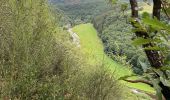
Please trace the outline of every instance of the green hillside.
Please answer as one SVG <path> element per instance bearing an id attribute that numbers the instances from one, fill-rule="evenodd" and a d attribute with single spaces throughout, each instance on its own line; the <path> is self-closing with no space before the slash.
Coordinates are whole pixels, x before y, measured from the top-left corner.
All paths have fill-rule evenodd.
<path id="1" fill-rule="evenodd" d="M 106 1 L 104 0 L 80 0 L 79 4 L 69 4 L 69 5 L 63 2 L 64 3 L 59 3 L 54 0 L 51 0 L 52 4 L 56 7 L 54 8 L 58 8 L 62 10 L 66 16 L 67 16 L 71 19 L 70 23 L 73 25 L 77 25 L 83 23 L 87 23 L 91 22 L 91 21 L 94 17 L 95 16 L 99 15 L 104 12 L 105 12 L 112 8 L 109 6 L 108 5 Z"/>
<path id="2" fill-rule="evenodd" d="M 97 35 L 97 31 L 95 29 L 92 24 L 88 23 L 89 24 L 83 24 L 75 26 L 73 29 L 74 32 L 77 33 L 80 39 L 81 50 L 86 54 L 88 58 L 90 63 L 95 65 L 95 64 L 100 62 L 104 63 L 104 65 L 108 67 L 112 70 L 115 71 L 117 78 L 126 75 L 130 75 L 132 73 L 130 69 L 128 67 L 124 66 L 121 65 L 117 63 L 110 58 L 105 54 L 103 50 L 103 46 L 102 43 Z M 139 89 L 145 91 L 154 93 L 154 89 L 149 86 L 145 84 L 136 83 L 138 84 L 122 82 L 124 84 L 125 84 L 130 87 L 133 88 Z"/>
<path id="3" fill-rule="evenodd" d="M 92 24 L 88 23 L 89 24 L 82 24 L 74 27 L 73 30 L 76 34 L 77 33 L 80 38 L 81 47 L 83 51 L 87 56 L 88 54 L 89 60 L 92 64 L 96 62 L 100 62 L 104 63 L 104 65 L 109 67 L 113 70 L 116 70 L 116 74 L 120 77 L 125 75 L 129 75 L 131 72 L 129 68 L 125 68 L 125 66 L 123 66 L 115 62 L 104 53 L 103 47 L 102 43 L 97 35 L 97 31 L 94 28 Z"/>

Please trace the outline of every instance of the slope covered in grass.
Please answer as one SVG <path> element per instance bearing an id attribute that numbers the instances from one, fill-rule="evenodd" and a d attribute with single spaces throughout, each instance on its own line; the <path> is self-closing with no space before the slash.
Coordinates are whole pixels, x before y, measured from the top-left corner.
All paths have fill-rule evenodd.
<path id="1" fill-rule="evenodd" d="M 118 77 L 130 74 L 132 72 L 127 68 L 124 67 L 126 66 L 121 66 L 121 65 L 115 62 L 105 54 L 103 48 L 104 50 L 102 43 L 97 35 L 97 31 L 94 28 L 92 24 L 88 23 L 89 24 L 82 24 L 74 27 L 73 30 L 76 34 L 77 33 L 80 38 L 80 43 L 82 51 L 87 55 L 89 56 L 86 56 L 90 58 L 88 58 L 90 63 L 93 64 L 93 63 L 97 63 L 101 62 L 102 63 L 106 66 L 114 70 L 116 70 L 116 75 L 117 73 Z"/>
<path id="2" fill-rule="evenodd" d="M 89 63 L 92 64 L 101 63 L 101 61 L 104 65 L 105 66 L 109 67 L 111 70 L 115 71 L 116 77 L 121 77 L 126 75 L 130 75 L 132 73 L 130 69 L 128 67 L 124 66 L 121 65 L 117 63 L 110 58 L 105 54 L 103 50 L 103 46 L 102 43 L 97 35 L 97 31 L 95 29 L 92 24 L 88 23 L 89 24 L 83 24 L 75 26 L 73 29 L 74 32 L 77 33 L 80 39 L 80 43 L 81 47 L 80 50 L 82 50 L 82 52 L 86 54 L 89 60 Z M 129 87 L 139 89 L 144 91 L 151 92 L 153 93 L 154 91 L 150 86 L 143 84 L 138 83 L 138 84 L 123 82 L 122 83 L 127 85 Z"/>

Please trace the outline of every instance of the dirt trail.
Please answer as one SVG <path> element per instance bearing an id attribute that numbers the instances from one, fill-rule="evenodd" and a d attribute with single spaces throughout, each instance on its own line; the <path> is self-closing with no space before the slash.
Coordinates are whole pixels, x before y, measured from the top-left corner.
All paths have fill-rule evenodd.
<path id="1" fill-rule="evenodd" d="M 80 47 L 80 40 L 78 35 L 72 31 L 72 28 L 69 28 L 68 31 L 70 34 L 72 38 L 73 42 L 73 43 L 77 45 L 77 47 Z"/>
<path id="2" fill-rule="evenodd" d="M 141 95 L 139 94 L 144 95 L 148 95 L 152 100 L 156 100 L 157 97 L 156 94 L 154 94 L 147 92 L 136 89 L 132 88 L 130 89 L 132 93 L 137 94 Z M 163 100 L 164 100 L 164 99 L 163 98 Z"/>

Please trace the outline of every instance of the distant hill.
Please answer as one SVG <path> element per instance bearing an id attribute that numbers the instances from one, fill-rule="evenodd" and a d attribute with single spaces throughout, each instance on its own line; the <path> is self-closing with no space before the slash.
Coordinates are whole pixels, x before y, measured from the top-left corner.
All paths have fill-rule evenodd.
<path id="1" fill-rule="evenodd" d="M 63 4 L 70 5 L 79 4 L 93 2 L 100 2 L 105 0 L 48 0 L 53 3 Z"/>
<path id="2" fill-rule="evenodd" d="M 62 11 L 63 11 L 65 15 L 69 17 L 69 19 L 71 19 L 70 23 L 73 25 L 76 24 L 91 22 L 91 21 L 94 17 L 95 16 L 100 15 L 100 14 L 109 10 L 112 9 L 107 3 L 106 0 L 50 0 L 50 2 Z"/>
<path id="3" fill-rule="evenodd" d="M 64 3 L 68 5 L 80 4 L 80 0 L 64 0 Z"/>
<path id="4" fill-rule="evenodd" d="M 121 2 L 129 2 L 129 0 L 118 0 Z M 136 0 L 139 2 L 143 2 L 145 0 Z M 152 0 L 148 0 L 148 2 L 152 2 Z"/>
<path id="5" fill-rule="evenodd" d="M 53 3 L 62 3 L 68 5 L 80 4 L 80 0 L 48 0 L 51 1 Z"/>
<path id="6" fill-rule="evenodd" d="M 51 1 L 53 3 L 60 3 L 68 5 L 71 5 L 83 3 L 96 2 L 103 1 L 105 0 L 48 0 Z M 129 2 L 129 0 L 118 0 L 121 2 Z M 143 2 L 143 0 L 136 0 L 139 2 Z M 149 0 L 147 1 L 151 2 L 153 1 Z"/>

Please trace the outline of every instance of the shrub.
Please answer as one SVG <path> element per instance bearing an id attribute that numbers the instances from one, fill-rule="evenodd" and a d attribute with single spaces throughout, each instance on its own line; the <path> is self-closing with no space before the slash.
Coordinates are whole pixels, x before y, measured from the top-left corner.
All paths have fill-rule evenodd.
<path id="1" fill-rule="evenodd" d="M 78 74 L 77 75 L 73 80 L 69 86 L 72 86 L 72 91 L 70 95 L 71 100 L 79 99 L 82 100 L 82 99 L 85 100 L 118 100 L 122 98 L 122 88 L 118 81 L 115 79 L 114 74 L 103 66 L 99 67 L 100 65 L 95 67 L 94 66 L 90 66 L 93 68 L 87 68 L 90 70 L 83 70 Z M 85 72 L 86 71 L 88 72 Z"/>

